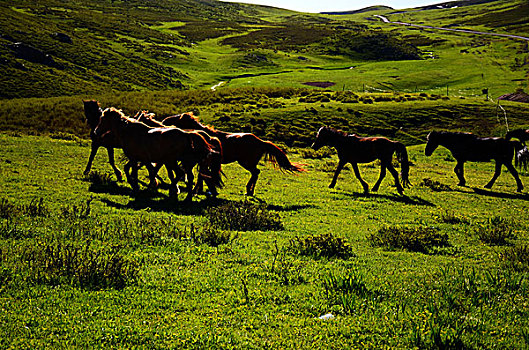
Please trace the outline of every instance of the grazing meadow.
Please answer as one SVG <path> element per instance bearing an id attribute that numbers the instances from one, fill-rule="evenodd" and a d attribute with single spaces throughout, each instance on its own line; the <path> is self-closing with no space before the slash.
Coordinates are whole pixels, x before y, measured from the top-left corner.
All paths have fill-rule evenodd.
<path id="1" fill-rule="evenodd" d="M 493 163 L 466 163 L 467 187 L 457 187 L 452 155 L 441 146 L 431 157 L 424 156 L 424 136 L 429 128 L 438 127 L 439 112 L 429 123 L 425 114 L 421 131 L 398 130 L 393 137 L 415 141 L 408 149 L 412 187 L 399 196 L 388 175 L 377 193 L 364 194 L 349 165 L 341 174 L 334 189 L 327 188 L 338 159 L 333 149 L 314 151 L 307 147 L 315 136 L 315 130 L 294 141 L 307 146 L 287 146 L 277 133 L 275 141 L 288 151 L 288 157 L 308 170 L 298 175 L 284 174 L 263 161 L 254 197 L 243 195 L 250 174 L 236 164 L 223 165 L 226 185 L 216 200 L 200 194 L 189 205 L 170 197 L 164 184 L 156 191 L 148 190 L 146 170 L 141 171 L 142 191 L 133 198 L 129 184 L 117 182 L 102 148 L 89 175 L 82 174 L 90 149 L 86 134 L 15 128 L 1 134 L 0 252 L 1 346 L 13 348 L 67 346 L 83 347 L 236 348 L 288 347 L 305 348 L 351 347 L 432 348 L 521 348 L 528 345 L 528 225 L 525 217 L 529 204 L 527 193 L 517 193 L 514 180 L 505 170 L 491 190 L 482 189 L 494 171 Z M 379 176 L 379 162 L 361 165 L 360 172 L 371 187 Z M 336 110 L 338 102 L 301 103 L 304 93 L 295 97 L 302 109 Z M 411 107 L 432 102 L 425 97 L 424 101 L 356 103 L 361 109 L 388 104 Z M 499 132 L 505 126 L 492 113 L 481 124 Z M 59 110 L 69 99 L 43 99 L 34 105 L 50 104 Z M 210 124 L 221 118 L 210 111 L 216 107 L 200 107 Z M 354 131 L 354 112 L 340 124 L 344 130 Z M 511 124 L 520 125 L 524 121 L 509 113 Z M 118 149 L 116 157 L 122 169 L 125 160 Z M 319 114 L 307 113 L 315 119 L 305 125 L 318 124 Z M 82 122 L 82 109 L 76 108 L 75 117 Z M 19 116 L 33 102 L 18 107 Z M 520 171 L 522 181 L 527 184 L 527 171 Z M 135 95 L 122 97 L 134 100 Z M 163 169 L 160 175 L 167 182 Z"/>

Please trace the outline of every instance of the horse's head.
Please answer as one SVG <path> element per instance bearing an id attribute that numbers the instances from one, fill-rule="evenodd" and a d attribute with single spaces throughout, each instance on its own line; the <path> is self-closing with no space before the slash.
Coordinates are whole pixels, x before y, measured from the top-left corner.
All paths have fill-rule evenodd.
<path id="1" fill-rule="evenodd" d="M 83 100 L 85 117 L 86 118 L 86 122 L 90 125 L 92 130 L 98 125 L 100 118 L 101 118 L 102 110 L 99 105 L 98 101 L 94 100 Z"/>
<path id="2" fill-rule="evenodd" d="M 330 130 L 331 129 L 323 125 L 318 131 L 316 136 L 316 140 L 314 142 L 311 146 L 312 149 L 317 150 L 326 145 L 328 145 L 328 141 L 330 134 L 331 136 Z"/>
<path id="3" fill-rule="evenodd" d="M 102 137 L 116 129 L 117 125 L 121 121 L 123 114 L 122 112 L 112 107 L 106 109 L 102 112 L 101 117 L 97 126 L 94 131 L 95 136 Z"/>
<path id="4" fill-rule="evenodd" d="M 436 148 L 439 146 L 439 141 L 438 139 L 439 133 L 435 131 L 433 131 L 428 134 L 427 139 L 427 143 L 425 149 L 425 155 L 427 156 L 431 156 Z"/>

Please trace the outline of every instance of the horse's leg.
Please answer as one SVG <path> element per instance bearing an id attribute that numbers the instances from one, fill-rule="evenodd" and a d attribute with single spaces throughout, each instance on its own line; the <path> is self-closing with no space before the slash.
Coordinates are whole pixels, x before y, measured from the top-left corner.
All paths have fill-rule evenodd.
<path id="1" fill-rule="evenodd" d="M 347 162 L 340 159 L 336 169 L 332 180 L 328 187 L 330 188 L 334 188 L 335 186 L 339 175 L 344 166 L 348 163 Z M 358 174 L 357 178 L 359 176 Z"/>
<path id="2" fill-rule="evenodd" d="M 494 174 L 492 178 L 484 187 L 488 189 L 491 189 L 494 183 L 501 173 L 501 169 L 502 165 L 501 161 L 497 160 L 496 161 L 495 166 L 495 170 Z"/>
<path id="3" fill-rule="evenodd" d="M 126 167 L 124 167 L 128 183 L 130 184 L 132 188 L 133 194 L 135 194 L 139 191 L 138 178 L 138 163 L 134 161 L 130 160 L 129 161 L 125 166 Z M 129 173 L 130 170 L 130 175 Z"/>
<path id="4" fill-rule="evenodd" d="M 120 170 L 116 167 L 114 160 L 114 148 L 110 147 L 108 147 L 107 150 L 109 161 L 110 164 L 119 182 L 123 181 L 122 174 Z"/>
<path id="5" fill-rule="evenodd" d="M 177 199 L 180 192 L 178 185 L 178 181 L 179 181 L 183 174 L 183 173 L 179 166 L 174 167 L 168 166 L 166 163 L 166 167 L 167 173 L 171 183 L 169 189 L 169 195 L 170 197 L 174 197 Z"/>
<path id="6" fill-rule="evenodd" d="M 352 164 L 355 175 L 357 178 L 361 183 L 364 190 L 364 194 L 368 194 L 369 192 L 369 187 L 367 183 L 361 177 L 358 167 L 357 163 L 350 163 Z"/>
<path id="7" fill-rule="evenodd" d="M 86 175 L 88 175 L 90 171 L 93 161 L 98 150 L 100 146 L 98 143 L 94 142 L 92 142 L 91 147 L 91 152 L 89 156 L 89 159 L 83 174 Z"/>
<path id="8" fill-rule="evenodd" d="M 466 182 L 466 181 L 464 177 L 464 161 L 460 161 L 458 160 L 455 169 L 454 167 L 454 171 L 459 180 L 458 186 L 465 186 Z"/>
<path id="9" fill-rule="evenodd" d="M 159 170 L 163 164 L 159 163 L 154 164 L 152 163 L 145 163 L 145 165 L 149 173 L 149 183 L 148 187 L 152 189 L 156 189 L 158 186 L 157 175 L 159 171 Z"/>
<path id="10" fill-rule="evenodd" d="M 386 174 L 386 162 L 381 162 L 381 169 L 379 178 L 371 190 L 375 192 L 378 191 L 380 185 Z"/>
<path id="11" fill-rule="evenodd" d="M 248 169 L 247 170 L 251 172 L 251 177 L 246 186 L 246 195 L 251 196 L 255 195 L 254 194 L 255 186 L 258 179 L 259 173 L 260 175 L 260 170 L 256 167 Z"/>
<path id="12" fill-rule="evenodd" d="M 524 188 L 524 187 L 519 176 L 517 171 L 513 165 L 511 164 L 513 163 L 506 163 L 505 165 L 515 179 L 517 184 L 517 192 L 521 192 Z"/>
<path id="13" fill-rule="evenodd" d="M 193 185 L 194 179 L 193 170 L 193 166 L 184 166 L 186 172 L 186 176 L 188 193 L 184 201 L 186 202 L 190 202 L 192 201 L 193 193 Z"/>
<path id="14" fill-rule="evenodd" d="M 397 170 L 395 169 L 391 163 L 390 161 L 387 165 L 388 169 L 394 178 L 395 182 L 395 185 L 397 189 L 398 193 L 402 195 L 404 190 L 401 184 L 400 184 Z"/>

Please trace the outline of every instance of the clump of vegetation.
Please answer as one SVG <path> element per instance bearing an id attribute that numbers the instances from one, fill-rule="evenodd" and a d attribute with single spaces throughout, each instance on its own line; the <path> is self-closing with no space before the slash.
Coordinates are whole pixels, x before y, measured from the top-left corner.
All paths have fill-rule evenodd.
<path id="1" fill-rule="evenodd" d="M 325 146 L 316 151 L 311 148 L 305 148 L 301 149 L 300 153 L 303 158 L 308 159 L 317 159 L 330 158 L 335 152 L 330 148 L 326 146 Z"/>
<path id="2" fill-rule="evenodd" d="M 337 307 L 345 314 L 352 314 L 359 309 L 366 307 L 366 298 L 380 297 L 380 293 L 368 287 L 364 274 L 356 269 L 354 269 L 343 274 L 335 275 L 332 272 L 323 278 L 323 291 L 329 307 L 332 308 Z"/>
<path id="3" fill-rule="evenodd" d="M 0 217 L 5 218 L 9 218 L 20 215 L 26 215 L 32 217 L 47 217 L 50 213 L 48 206 L 44 203 L 44 199 L 42 197 L 32 199 L 29 204 L 18 204 L 12 203 L 9 199 L 3 198 L 0 199 Z"/>
<path id="4" fill-rule="evenodd" d="M 404 249 L 415 252 L 428 253 L 434 247 L 449 247 L 448 234 L 439 232 L 436 228 L 428 226 L 401 226 L 395 225 L 393 226 L 384 226 L 375 233 L 371 234 L 368 238 L 372 246 L 384 247 L 390 249 Z"/>
<path id="5" fill-rule="evenodd" d="M 212 225 L 205 225 L 199 233 L 197 238 L 198 238 L 197 242 L 203 243 L 213 247 L 217 247 L 223 244 L 228 244 L 229 242 L 237 237 L 237 235 L 232 236 L 229 231 L 221 230 L 217 228 Z"/>
<path id="6" fill-rule="evenodd" d="M 438 181 L 430 179 L 431 178 L 423 178 L 422 182 L 418 185 L 420 186 L 427 187 L 436 192 L 447 191 L 452 191 L 452 188 L 448 185 L 446 185 Z"/>
<path id="7" fill-rule="evenodd" d="M 248 231 L 263 230 L 279 230 L 283 229 L 283 225 L 278 214 L 268 210 L 266 204 L 254 204 L 246 201 L 244 202 L 232 202 L 216 207 L 208 209 L 206 213 L 209 223 L 215 227 L 226 230 Z"/>
<path id="8" fill-rule="evenodd" d="M 319 235 L 310 235 L 306 237 L 296 237 L 290 241 L 290 250 L 298 254 L 316 257 L 318 258 L 323 257 L 334 258 L 332 257 L 347 259 L 355 255 L 350 245 L 345 238 L 339 237 L 332 233 L 327 233 Z"/>
<path id="9" fill-rule="evenodd" d="M 455 211 L 449 210 L 444 209 L 439 212 L 434 213 L 434 218 L 441 222 L 451 224 L 468 224 L 469 222 L 468 218 L 467 218 L 454 212 Z"/>
<path id="10" fill-rule="evenodd" d="M 96 248 L 88 241 L 81 245 L 59 242 L 39 243 L 34 246 L 21 248 L 20 255 L 23 263 L 29 264 L 25 270 L 30 271 L 30 280 L 40 283 L 53 285 L 66 284 L 94 290 L 109 288 L 121 289 L 128 285 L 136 282 L 138 278 L 139 267 L 137 263 L 127 258 L 119 246 Z"/>
<path id="11" fill-rule="evenodd" d="M 529 247 L 528 243 L 523 245 L 516 245 L 509 247 L 504 251 L 500 255 L 500 260 L 508 267 L 513 269 L 517 271 L 529 271 Z"/>
<path id="12" fill-rule="evenodd" d="M 507 244 L 507 240 L 516 238 L 516 235 L 514 233 L 514 226 L 513 222 L 507 219 L 500 216 L 494 216 L 496 217 L 489 218 L 483 222 L 478 224 L 473 227 L 473 231 L 476 235 L 480 241 L 490 245 L 503 245 Z"/>
<path id="13" fill-rule="evenodd" d="M 86 180 L 95 186 L 107 186 L 113 183 L 112 179 L 112 175 L 108 173 L 103 173 L 96 171 L 92 171 L 86 176 Z"/>

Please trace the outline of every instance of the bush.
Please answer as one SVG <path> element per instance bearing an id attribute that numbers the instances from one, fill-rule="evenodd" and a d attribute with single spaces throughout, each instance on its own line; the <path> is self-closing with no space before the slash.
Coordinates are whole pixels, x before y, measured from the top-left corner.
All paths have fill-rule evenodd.
<path id="1" fill-rule="evenodd" d="M 307 148 L 301 149 L 301 156 L 305 159 L 318 159 L 329 158 L 335 153 L 331 148 L 327 147 L 322 147 L 322 148 L 316 151 L 311 148 Z"/>
<path id="2" fill-rule="evenodd" d="M 219 229 L 245 231 L 264 230 L 282 230 L 283 226 L 279 214 L 268 211 L 266 204 L 253 204 L 246 201 L 244 202 L 232 202 L 216 207 L 208 209 L 206 215 L 211 225 Z"/>
<path id="3" fill-rule="evenodd" d="M 418 226 L 414 227 L 404 226 L 385 226 L 377 231 L 375 234 L 371 234 L 368 238 L 372 246 L 385 247 L 391 249 L 405 249 L 410 251 L 428 253 L 432 247 L 444 247 L 449 246 L 448 237 L 446 233 L 440 233 L 436 228 L 425 226 Z"/>
<path id="4" fill-rule="evenodd" d="M 334 257 L 346 259 L 355 255 L 352 250 L 349 244 L 345 238 L 338 237 L 331 233 L 325 233 L 327 234 L 315 235 L 310 235 L 304 238 L 296 237 L 290 241 L 290 250 L 298 254 L 316 257 Z"/>
<path id="5" fill-rule="evenodd" d="M 469 220 L 463 216 L 459 215 L 453 211 L 449 210 L 442 210 L 438 213 L 434 214 L 434 218 L 444 223 L 453 224 L 468 224 Z"/>
<path id="6" fill-rule="evenodd" d="M 23 261 L 30 265 L 26 267 L 30 272 L 30 278 L 38 283 L 55 285 L 66 284 L 94 290 L 109 288 L 123 289 L 126 285 L 136 282 L 138 274 L 138 265 L 124 256 L 119 246 L 106 247 L 94 249 L 88 241 L 82 246 L 59 242 L 41 243 L 22 251 Z"/>
<path id="7" fill-rule="evenodd" d="M 198 237 L 198 241 L 213 247 L 217 247 L 220 245 L 229 243 L 233 239 L 237 237 L 235 235 L 232 239 L 230 231 L 219 230 L 211 225 L 205 225 L 199 233 Z"/>
<path id="8" fill-rule="evenodd" d="M 499 216 L 495 216 L 486 220 L 486 221 L 477 225 L 473 229 L 474 233 L 476 234 L 479 240 L 487 244 L 494 245 L 503 245 L 507 244 L 507 239 L 512 239 L 516 238 L 514 232 L 513 223 L 505 218 Z"/>
<path id="9" fill-rule="evenodd" d="M 507 248 L 504 252 L 500 253 L 500 259 L 504 262 L 506 266 L 513 269 L 517 271 L 529 271 L 529 245 L 525 244 L 526 245 L 517 245 Z"/>
<path id="10" fill-rule="evenodd" d="M 443 184 L 438 181 L 433 180 L 429 178 L 423 178 L 422 182 L 418 185 L 423 187 L 427 187 L 434 191 L 438 192 L 445 191 L 452 191 L 451 187 L 447 185 Z"/>

